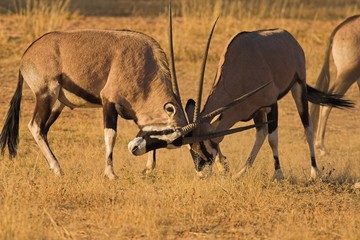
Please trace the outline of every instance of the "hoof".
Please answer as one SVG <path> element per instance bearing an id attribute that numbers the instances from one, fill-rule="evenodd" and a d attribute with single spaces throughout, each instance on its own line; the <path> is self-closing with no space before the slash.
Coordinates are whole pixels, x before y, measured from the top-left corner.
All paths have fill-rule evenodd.
<path id="1" fill-rule="evenodd" d="M 320 149 L 319 152 L 320 152 L 320 156 L 324 156 L 329 155 L 329 152 L 325 149 Z"/>
<path id="2" fill-rule="evenodd" d="M 50 169 L 54 172 L 55 176 L 59 176 L 59 177 L 64 175 L 64 174 L 61 168 L 59 167 L 61 166 L 56 165 L 58 166 L 53 167 L 55 168 Z"/>
<path id="3" fill-rule="evenodd" d="M 279 181 L 284 180 L 284 178 L 283 173 L 281 169 L 277 169 L 279 170 L 275 170 L 275 172 L 273 176 L 273 180 L 275 181 Z"/>
<path id="4" fill-rule="evenodd" d="M 318 144 L 317 143 L 316 148 L 319 149 L 320 156 L 325 156 L 330 154 L 328 150 L 326 149 L 324 145 L 320 144 Z"/>
<path id="5" fill-rule="evenodd" d="M 110 180 L 118 180 L 119 178 L 117 175 L 113 174 L 105 174 L 104 176 Z"/>
<path id="6" fill-rule="evenodd" d="M 110 180 L 115 180 L 119 179 L 117 175 L 114 173 L 113 169 L 109 167 L 110 168 L 106 168 L 104 174 L 104 176 Z"/>
<path id="7" fill-rule="evenodd" d="M 311 179 L 315 180 L 316 179 L 320 177 L 320 171 L 317 169 L 319 168 L 313 167 L 311 169 Z"/>
<path id="8" fill-rule="evenodd" d="M 141 173 L 144 175 L 148 175 L 152 173 L 153 171 L 153 169 L 145 168 Z"/>

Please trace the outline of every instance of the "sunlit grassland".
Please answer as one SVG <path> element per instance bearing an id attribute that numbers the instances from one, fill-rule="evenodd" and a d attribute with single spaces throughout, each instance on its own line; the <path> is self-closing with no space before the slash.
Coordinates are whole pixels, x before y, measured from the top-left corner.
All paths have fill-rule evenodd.
<path id="1" fill-rule="evenodd" d="M 200 180 L 196 178 L 191 158 L 187 148 L 159 151 L 156 171 L 149 176 L 143 176 L 141 172 L 145 166 L 147 156 L 135 157 L 127 151 L 127 144 L 135 135 L 138 129 L 133 122 L 120 119 L 118 125 L 118 136 L 114 154 L 115 170 L 120 177 L 119 181 L 112 182 L 103 178 L 105 147 L 103 142 L 102 109 L 66 109 L 49 132 L 49 141 L 65 173 L 64 177 L 56 178 L 49 170 L 45 160 L 27 128 L 27 124 L 32 114 L 34 98 L 25 83 L 22 105 L 19 152 L 17 157 L 11 160 L 6 156 L 0 159 L 0 239 L 60 239 L 64 238 L 85 239 L 167 239 L 360 239 L 360 222 L 358 214 L 360 207 L 360 189 L 353 189 L 353 184 L 360 180 L 360 123 L 359 93 L 357 86 L 351 87 L 346 96 L 357 103 L 355 109 L 343 111 L 333 110 L 328 125 L 326 143 L 331 152 L 328 156 L 318 157 L 318 163 L 323 172 L 322 180 L 310 182 L 310 158 L 301 123 L 290 95 L 279 102 L 279 143 L 280 159 L 286 179 L 280 183 L 272 181 L 273 167 L 272 153 L 266 141 L 251 171 L 244 177 L 236 181 L 227 176 L 221 176 L 214 168 L 214 175 L 207 179 Z M 184 100 L 195 96 L 200 63 L 209 30 L 216 16 L 222 13 L 212 42 L 207 70 L 204 96 L 208 93 L 213 80 L 220 54 L 230 37 L 240 31 L 277 27 L 284 28 L 293 34 L 303 47 L 307 58 L 308 82 L 312 85 L 321 67 L 327 38 L 334 27 L 346 16 L 356 13 L 355 2 L 333 1 L 327 2 L 317 16 L 302 18 L 294 13 L 312 11 L 306 8 L 307 0 L 302 9 L 283 4 L 297 2 L 276 0 L 272 7 L 285 6 L 282 15 L 267 16 L 251 13 L 246 17 L 226 16 L 225 7 L 216 6 L 230 1 L 203 1 L 203 8 L 213 7 L 214 11 L 197 15 L 198 7 L 192 1 L 185 1 L 175 9 L 174 30 L 176 62 L 180 88 Z M 17 81 L 18 65 L 22 53 L 38 33 L 29 38 L 21 14 L 0 16 L 0 119 L 2 124 Z M 109 17 L 80 17 L 68 9 L 61 23 L 48 29 L 46 23 L 43 31 L 74 29 L 131 29 L 144 32 L 157 39 L 167 53 L 167 14 L 162 12 L 159 16 Z M 222 151 L 228 158 L 232 175 L 240 170 L 246 159 L 255 138 L 255 131 L 249 131 L 226 138 L 222 144 Z M 323 18 L 325 11 L 337 13 L 333 17 Z M 263 12 L 272 11 L 269 5 L 263 5 Z M 262 1 L 252 1 L 256 5 Z"/>

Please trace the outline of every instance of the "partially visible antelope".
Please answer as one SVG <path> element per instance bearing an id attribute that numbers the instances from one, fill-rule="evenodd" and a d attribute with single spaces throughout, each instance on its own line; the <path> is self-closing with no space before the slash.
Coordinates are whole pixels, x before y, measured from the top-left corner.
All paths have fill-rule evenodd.
<path id="1" fill-rule="evenodd" d="M 316 83 L 316 88 L 327 93 L 341 95 L 345 94 L 352 84 L 356 82 L 360 90 L 360 15 L 356 15 L 346 19 L 335 28 L 331 34 L 326 51 L 324 63 Z M 327 154 L 328 152 L 324 144 L 325 132 L 328 118 L 332 107 L 330 106 L 325 106 L 311 105 L 310 110 L 310 114 L 316 134 L 315 141 L 315 146 L 320 150 L 320 154 L 323 155 Z M 331 81 L 330 76 L 330 56 L 331 54 L 337 71 L 336 78 Z"/>
<path id="2" fill-rule="evenodd" d="M 195 124 L 191 130 L 192 138 L 179 138 L 172 144 L 179 144 L 190 143 L 190 151 L 193 158 L 196 170 L 200 175 L 204 175 L 205 166 L 211 167 L 215 161 L 223 171 L 228 170 L 226 159 L 222 154 L 219 145 L 223 138 L 215 133 L 228 131 L 236 122 L 254 120 L 256 128 L 256 141 L 244 167 L 235 177 L 242 175 L 253 163 L 268 133 L 269 135 L 269 143 L 272 149 L 275 163 L 274 179 L 282 179 L 283 175 L 280 165 L 278 150 L 278 120 L 277 101 L 283 97 L 290 89 L 294 99 L 304 128 L 310 151 L 311 163 L 311 176 L 315 179 L 319 174 L 315 158 L 313 139 L 313 131 L 309 120 L 308 109 L 308 101 L 318 104 L 328 104 L 339 107 L 347 107 L 350 103 L 345 100 L 327 95 L 311 87 L 306 84 L 305 59 L 304 53 L 300 45 L 291 34 L 284 30 L 278 29 L 239 33 L 232 38 L 227 46 L 221 58 L 213 87 L 204 107 L 200 114 L 203 75 L 200 79 L 200 89 L 196 106 L 194 101 L 189 101 L 186 108 L 189 120 Z M 145 153 L 149 145 L 153 144 L 147 143 L 145 136 L 142 140 L 136 139 L 138 147 L 144 149 L 141 153 Z M 229 103 L 233 108 L 225 108 L 223 112 L 217 111 Z M 220 113 L 219 117 L 214 121 L 214 116 Z M 212 138 L 204 139 L 211 134 L 214 134 Z M 239 97 L 245 94 L 247 97 Z"/>
<path id="3" fill-rule="evenodd" d="M 165 54 L 158 43 L 152 38 L 142 33 L 130 31 L 84 30 L 80 31 L 56 32 L 47 33 L 32 43 L 25 52 L 21 60 L 17 87 L 11 103 L 1 135 L 0 142 L 1 151 L 3 155 L 7 144 L 10 157 L 15 157 L 17 153 L 19 125 L 19 115 L 23 84 L 24 80 L 35 95 L 36 102 L 33 116 L 28 126 L 31 132 L 53 172 L 59 175 L 63 173 L 59 163 L 49 146 L 47 139 L 47 133 L 65 106 L 70 108 L 89 107 L 102 107 L 103 111 L 104 131 L 106 150 L 106 161 L 104 175 L 110 179 L 116 178 L 113 168 L 113 150 L 117 133 L 117 119 L 119 114 L 123 119 L 133 120 L 143 132 L 161 130 L 162 137 L 166 138 L 167 131 L 185 125 L 186 121 L 179 98 L 172 90 L 172 86 L 177 86 L 176 81 L 172 84 L 167 60 Z"/>

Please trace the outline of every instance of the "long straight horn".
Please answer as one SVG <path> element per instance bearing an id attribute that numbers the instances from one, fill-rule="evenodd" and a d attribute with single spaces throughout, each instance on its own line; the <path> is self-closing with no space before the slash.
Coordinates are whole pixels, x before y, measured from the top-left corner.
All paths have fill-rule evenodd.
<path id="1" fill-rule="evenodd" d="M 201 102 L 203 86 L 204 77 L 207 59 L 209 49 L 211 41 L 212 36 L 217 22 L 219 18 L 218 16 L 214 23 L 209 36 L 206 47 L 202 64 L 201 68 L 201 72 L 199 82 L 198 92 L 197 99 L 194 111 L 194 121 L 196 121 L 199 115 L 201 106 Z"/>
<path id="2" fill-rule="evenodd" d="M 172 23 L 172 7 L 171 0 L 169 0 L 169 41 L 170 53 L 171 71 L 171 75 L 172 87 L 173 91 L 177 98 L 177 99 L 182 107 L 181 102 L 181 101 L 178 84 L 176 74 L 175 62 L 173 46 L 173 42 Z"/>
<path id="3" fill-rule="evenodd" d="M 183 136 L 184 136 L 190 132 L 194 129 L 200 124 L 206 121 L 211 121 L 214 117 L 239 103 L 243 101 L 248 97 L 256 93 L 267 86 L 271 83 L 273 83 L 270 81 L 265 84 L 257 88 L 250 92 L 249 92 L 234 100 L 225 106 L 217 109 L 203 116 L 192 123 L 189 124 L 181 128 L 181 132 Z"/>
<path id="4" fill-rule="evenodd" d="M 181 145 L 190 144 L 197 142 L 200 142 L 206 140 L 215 138 L 222 137 L 226 135 L 232 134 L 244 131 L 257 127 L 261 127 L 264 125 L 266 125 L 272 122 L 273 121 L 268 121 L 270 122 L 265 122 L 263 123 L 250 125 L 236 128 L 223 131 L 219 132 L 216 132 L 201 136 L 193 137 L 186 137 L 182 139 L 181 144 Z"/>

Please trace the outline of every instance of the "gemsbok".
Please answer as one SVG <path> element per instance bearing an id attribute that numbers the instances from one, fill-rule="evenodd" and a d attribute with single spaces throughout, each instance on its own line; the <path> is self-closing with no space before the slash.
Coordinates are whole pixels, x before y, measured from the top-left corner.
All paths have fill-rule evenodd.
<path id="1" fill-rule="evenodd" d="M 272 149 L 275 163 L 274 179 L 283 179 L 283 174 L 280 166 L 278 150 L 278 120 L 277 101 L 291 90 L 303 125 L 310 150 L 311 162 L 311 177 L 315 179 L 319 174 L 314 154 L 313 133 L 308 112 L 308 101 L 318 104 L 326 104 L 339 107 L 348 107 L 351 103 L 336 96 L 327 95 L 311 87 L 306 84 L 305 59 L 303 49 L 291 34 L 284 30 L 278 29 L 242 32 L 234 36 L 226 47 L 220 61 L 213 87 L 200 114 L 203 74 L 200 80 L 197 103 L 192 100 L 187 102 L 186 111 L 189 121 L 193 123 L 180 137 L 170 144 L 175 145 L 190 144 L 190 151 L 197 171 L 200 176 L 206 175 L 205 168 L 210 169 L 215 161 L 222 171 L 228 171 L 226 159 L 221 153 L 219 144 L 224 138 L 217 133 L 229 132 L 235 123 L 242 121 L 254 120 L 256 129 L 256 141 L 244 167 L 235 177 L 242 175 L 253 163 L 268 133 L 269 135 L 269 143 Z M 131 151 L 136 155 L 144 153 L 158 147 L 165 147 L 164 141 L 162 146 L 158 143 L 158 139 L 151 140 L 151 136 L 144 136 L 133 140 L 129 145 L 129 151 L 137 147 L 137 152 Z M 208 47 L 205 54 L 204 61 L 207 55 Z M 208 44 L 212 38 L 210 34 Z M 232 105 L 231 108 L 223 107 Z"/>
<path id="2" fill-rule="evenodd" d="M 325 59 L 320 73 L 317 79 L 316 88 L 322 91 L 332 94 L 344 95 L 353 83 L 357 82 L 359 89 L 360 87 L 360 15 L 356 15 L 348 18 L 337 26 L 333 31 L 329 39 L 325 55 Z M 332 107 L 330 106 L 320 106 L 311 104 L 310 109 L 310 114 L 313 124 L 315 133 L 315 147 L 319 149 L 322 156 L 328 153 L 328 152 L 324 144 L 325 132 L 327 123 Z M 330 76 L 330 56 L 331 54 L 337 71 L 335 79 L 331 81 Z"/>
<path id="3" fill-rule="evenodd" d="M 79 31 L 55 32 L 47 33 L 32 43 L 25 52 L 21 60 L 17 88 L 12 98 L 0 139 L 1 154 L 4 154 L 5 147 L 8 146 L 10 157 L 16 157 L 19 135 L 19 115 L 23 84 L 24 80 L 35 95 L 36 101 L 33 116 L 28 126 L 31 132 L 53 172 L 59 175 L 63 173 L 59 163 L 49 146 L 47 139 L 47 133 L 65 106 L 70 108 L 103 107 L 104 134 L 106 149 L 106 157 L 105 176 L 112 180 L 116 178 L 113 167 L 113 150 L 117 133 L 117 119 L 119 114 L 123 119 L 133 120 L 143 132 L 161 130 L 166 139 L 166 131 L 187 124 L 179 99 L 172 89 L 176 83 L 172 83 L 167 58 L 160 46 L 154 39 L 142 33 L 131 31 L 81 30 Z"/>

